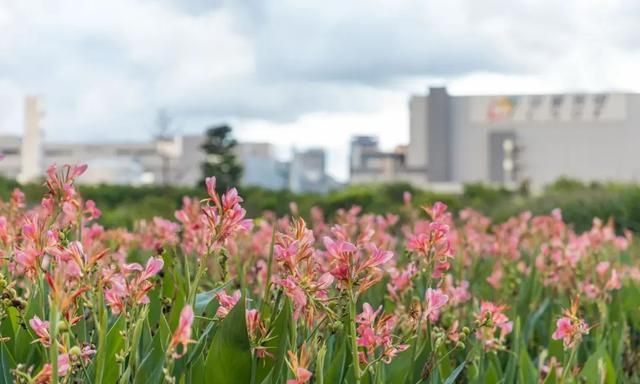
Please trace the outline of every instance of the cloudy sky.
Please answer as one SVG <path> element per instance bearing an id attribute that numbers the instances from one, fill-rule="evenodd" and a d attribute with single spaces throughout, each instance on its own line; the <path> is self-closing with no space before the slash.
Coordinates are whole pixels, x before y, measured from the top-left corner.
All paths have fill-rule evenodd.
<path id="1" fill-rule="evenodd" d="M 640 4 L 636 1 L 588 0 L 444 0 L 440 1 L 382 0 L 226 0 L 0 0 L 0 134 L 21 132 L 22 100 L 26 94 L 42 94 L 46 106 L 45 129 L 48 140 L 146 140 L 154 133 L 157 111 L 164 107 L 172 118 L 172 129 L 179 133 L 200 133 L 209 123 L 231 122 L 240 140 L 270 141 L 277 145 L 283 157 L 293 147 L 323 146 L 329 150 L 330 173 L 345 179 L 349 136 L 356 134 L 378 134 L 385 149 L 408 141 L 408 97 L 413 93 L 424 93 L 429 85 L 447 85 L 452 94 L 625 90 L 640 91 Z"/>

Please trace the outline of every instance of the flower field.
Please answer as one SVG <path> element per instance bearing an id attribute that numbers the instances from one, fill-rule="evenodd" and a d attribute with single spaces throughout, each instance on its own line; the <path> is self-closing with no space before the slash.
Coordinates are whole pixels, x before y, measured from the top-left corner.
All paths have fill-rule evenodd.
<path id="1" fill-rule="evenodd" d="M 46 192 L 39 205 L 28 207 L 20 189 L 0 201 L 0 383 L 283 383 L 292 384 L 315 383 L 640 383 L 640 263 L 631 232 L 616 233 L 612 220 L 594 218 L 591 230 L 577 234 L 557 210 L 537 217 L 525 212 L 498 224 L 468 208 L 453 215 L 443 203 L 421 205 L 406 192 L 401 212 L 373 215 L 357 207 L 330 212 L 298 212 L 294 203 L 287 218 L 268 213 L 256 218 L 247 217 L 237 190 L 217 191 L 215 177 L 208 178 L 200 196 L 186 197 L 173 219 L 140 220 L 133 230 L 100 226 L 100 210 L 93 201 L 84 199 L 75 183 L 87 166 L 51 167 L 46 174 Z"/>

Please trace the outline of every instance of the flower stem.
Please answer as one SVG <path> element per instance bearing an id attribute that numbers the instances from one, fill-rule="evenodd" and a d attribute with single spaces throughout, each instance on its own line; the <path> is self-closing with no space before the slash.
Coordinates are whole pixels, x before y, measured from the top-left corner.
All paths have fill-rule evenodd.
<path id="1" fill-rule="evenodd" d="M 205 259 L 208 259 L 209 255 L 208 253 L 205 257 L 201 257 L 198 264 L 198 268 L 195 275 L 193 283 L 191 285 L 189 294 L 187 302 L 191 305 L 195 306 L 195 299 L 199 283 L 206 270 L 206 266 Z"/>
<path id="2" fill-rule="evenodd" d="M 351 287 L 349 295 L 349 316 L 350 336 L 351 342 L 352 360 L 352 364 L 354 373 L 355 383 L 360 384 L 360 380 L 361 376 L 357 346 L 356 319 L 356 298 L 353 292 L 353 290 Z"/>
<path id="3" fill-rule="evenodd" d="M 568 373 L 571 369 L 573 364 L 573 361 L 575 358 L 577 350 L 577 347 L 573 347 L 569 356 L 569 358 L 563 370 L 563 373 L 560 382 L 562 384 L 564 384 Z"/>
<path id="4" fill-rule="evenodd" d="M 57 337 L 58 313 L 58 309 L 56 303 L 51 303 L 50 309 L 49 322 L 49 331 L 51 344 L 50 346 L 49 355 L 50 363 L 52 368 L 51 375 L 51 384 L 58 384 L 58 346 Z"/>

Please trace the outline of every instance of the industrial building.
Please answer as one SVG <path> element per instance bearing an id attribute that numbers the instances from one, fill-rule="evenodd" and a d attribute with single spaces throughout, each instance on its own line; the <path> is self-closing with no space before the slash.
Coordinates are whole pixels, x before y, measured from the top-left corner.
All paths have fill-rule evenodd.
<path id="1" fill-rule="evenodd" d="M 115 184 L 138 185 L 150 184 L 182 186 L 195 186 L 202 178 L 201 164 L 207 159 L 202 147 L 204 135 L 187 135 L 157 138 L 146 142 L 97 142 L 85 143 L 47 142 L 41 126 L 43 108 L 40 98 L 29 95 L 25 100 L 23 136 L 0 134 L 0 152 L 3 156 L 0 166 L 0 175 L 24 182 L 36 180 L 44 176 L 45 169 L 50 164 L 74 164 L 85 163 L 89 166 L 87 171 L 77 182 L 88 184 Z M 242 186 L 256 186 L 274 190 L 289 189 L 295 192 L 325 192 L 339 185 L 326 173 L 325 150 L 315 149 L 303 151 L 294 151 L 290 162 L 278 160 L 273 145 L 269 143 L 251 142 L 240 142 L 234 149 L 237 159 L 243 165 Z"/>
<path id="2" fill-rule="evenodd" d="M 392 174 L 382 174 L 381 180 L 403 180 L 425 187 L 482 182 L 509 186 L 527 182 L 536 190 L 562 177 L 568 177 L 586 181 L 617 181 L 640 182 L 640 152 L 636 147 L 640 140 L 640 94 L 622 93 L 523 95 L 451 96 L 445 88 L 431 88 L 427 95 L 412 96 L 409 102 L 410 124 L 410 139 L 405 156 L 396 161 L 399 165 Z M 352 169 L 352 180 L 362 179 L 364 168 Z M 368 180 L 376 180 L 376 174 L 368 176 Z"/>

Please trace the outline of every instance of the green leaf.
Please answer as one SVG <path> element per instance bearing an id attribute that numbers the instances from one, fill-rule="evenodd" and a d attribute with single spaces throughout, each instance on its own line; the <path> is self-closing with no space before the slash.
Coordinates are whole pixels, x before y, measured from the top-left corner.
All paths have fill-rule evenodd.
<path id="1" fill-rule="evenodd" d="M 556 384 L 557 380 L 556 370 L 555 368 L 551 370 L 546 378 L 545 377 L 544 384 Z"/>
<path id="2" fill-rule="evenodd" d="M 250 343 L 247 332 L 245 309 L 245 300 L 243 296 L 225 318 L 214 336 L 205 364 L 205 373 L 208 381 L 214 383 L 249 383 L 251 376 L 251 358 Z"/>
<path id="3" fill-rule="evenodd" d="M 11 383 L 12 379 L 11 370 L 16 368 L 16 363 L 8 350 L 6 345 L 3 342 L 0 346 L 0 378 L 3 383 Z"/>
<path id="4" fill-rule="evenodd" d="M 498 382 L 500 377 L 496 368 L 494 364 L 489 361 L 488 367 L 487 368 L 485 372 L 484 381 L 485 384 L 494 384 Z"/>
<path id="5" fill-rule="evenodd" d="M 466 361 L 463 361 L 461 364 L 456 367 L 446 379 L 443 383 L 444 384 L 454 384 L 457 377 L 461 374 L 464 369 L 466 365 Z"/>
<path id="6" fill-rule="evenodd" d="M 105 341 L 106 345 L 102 346 L 99 345 L 97 354 L 96 361 L 101 358 L 105 359 L 104 371 L 102 374 L 102 383 L 116 383 L 119 375 L 119 365 L 116 360 L 116 354 L 122 350 L 124 345 L 124 341 L 120 333 L 124 328 L 125 318 L 120 315 L 115 321 L 107 333 Z"/>
<path id="7" fill-rule="evenodd" d="M 411 347 L 405 351 L 400 353 L 389 365 L 385 366 L 386 376 L 387 382 L 396 383 L 405 383 L 406 381 L 407 375 L 410 371 L 412 354 Z"/>
<path id="8" fill-rule="evenodd" d="M 203 292 L 197 294 L 195 300 L 194 313 L 200 314 L 204 311 L 211 301 L 215 298 L 218 293 L 224 289 L 230 284 L 230 280 L 222 285 L 213 289 L 209 291 Z"/>
<path id="9" fill-rule="evenodd" d="M 135 375 L 134 383 L 159 383 L 162 379 L 162 370 L 164 366 L 165 355 L 165 351 L 163 347 L 163 341 L 160 332 L 156 332 L 151 344 L 151 348 L 141 362 Z"/>
<path id="10" fill-rule="evenodd" d="M 590 356 L 579 375 L 588 384 L 615 384 L 617 381 L 617 375 L 610 357 L 606 351 L 605 342 L 602 342 L 595 353 Z"/>
<path id="11" fill-rule="evenodd" d="M 525 327 L 524 336 L 525 342 L 529 340 L 532 335 L 536 325 L 538 321 L 548 308 L 551 303 L 550 299 L 547 297 L 536 311 L 532 315 L 528 317 Z"/>
<path id="12" fill-rule="evenodd" d="M 272 372 L 271 377 L 278 382 L 285 364 L 285 359 L 289 344 L 289 326 L 293 320 L 292 315 L 292 307 L 289 299 L 286 299 L 282 309 L 276 318 L 270 330 L 269 334 L 271 338 L 265 345 L 270 353 L 274 354 L 274 359 L 270 358 L 260 359 L 257 365 L 256 382 L 260 383 Z"/>
<path id="13" fill-rule="evenodd" d="M 536 368 L 530 358 L 524 345 L 525 344 L 521 344 L 519 354 L 519 382 L 525 384 L 536 384 L 538 381 L 538 373 Z"/>
<path id="14" fill-rule="evenodd" d="M 339 333 L 331 337 L 332 346 L 331 351 L 332 349 L 331 359 L 326 360 L 329 365 L 324 377 L 326 383 L 342 383 L 346 374 L 347 348 L 348 341 L 344 332 L 339 332 Z"/>
<path id="15" fill-rule="evenodd" d="M 517 366 L 518 366 L 519 350 L 521 343 L 521 324 L 520 319 L 521 318 L 517 317 L 514 323 L 513 332 L 511 336 L 511 350 L 505 371 L 504 376 L 505 382 L 509 383 L 515 381 Z"/>

